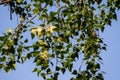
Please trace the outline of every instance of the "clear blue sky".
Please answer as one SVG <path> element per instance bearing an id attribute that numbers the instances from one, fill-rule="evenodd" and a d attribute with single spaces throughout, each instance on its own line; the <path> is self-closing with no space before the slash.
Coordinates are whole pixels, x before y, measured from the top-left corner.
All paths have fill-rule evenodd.
<path id="1" fill-rule="evenodd" d="M 107 51 L 104 51 L 102 54 L 103 61 L 104 65 L 102 65 L 102 70 L 106 72 L 107 74 L 104 75 L 105 80 L 119 80 L 120 78 L 120 65 L 119 60 L 120 62 L 120 56 L 119 52 L 120 48 L 120 25 L 119 27 L 120 23 L 120 13 L 118 16 L 118 21 L 113 21 L 112 26 L 112 27 L 107 26 L 104 32 L 104 33 L 100 34 L 102 35 L 100 36 L 104 38 L 104 42 L 108 45 L 107 47 Z M 0 71 L 0 80 L 43 80 L 34 73 L 32 73 L 33 68 L 35 67 L 33 63 L 31 61 L 27 61 L 27 62 L 24 63 L 26 64 L 17 64 L 17 68 L 16 71 L 12 71 L 8 74 L 3 71 Z M 5 32 L 7 28 L 14 28 L 17 24 L 17 19 L 15 15 L 13 17 L 13 21 L 10 21 L 9 18 L 9 13 L 8 8 L 4 8 L 3 6 L 0 6 L 0 35 L 4 32 Z M 66 77 L 66 80 L 72 75 L 66 74 L 68 75 L 61 76 L 59 80 L 64 80 Z"/>

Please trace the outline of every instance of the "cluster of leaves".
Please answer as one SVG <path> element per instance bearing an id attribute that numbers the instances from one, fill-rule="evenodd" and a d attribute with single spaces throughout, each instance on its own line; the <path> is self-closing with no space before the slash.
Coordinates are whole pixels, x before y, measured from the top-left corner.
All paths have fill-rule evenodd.
<path id="1" fill-rule="evenodd" d="M 0 69 L 3 69 L 7 72 L 16 68 L 16 62 L 23 63 L 28 59 L 33 58 L 36 65 L 36 68 L 32 71 L 40 75 L 46 80 L 57 80 L 61 72 L 64 74 L 67 70 L 72 74 L 75 76 L 70 78 L 70 80 L 104 80 L 103 75 L 100 70 L 100 63 L 102 59 L 100 55 L 100 54 L 102 50 L 106 50 L 106 44 L 103 43 L 102 38 L 100 38 L 99 33 L 104 31 L 105 25 L 111 25 L 111 21 L 114 19 L 117 20 L 116 9 L 120 10 L 120 1 L 118 0 L 107 0 L 107 2 L 102 2 L 102 0 L 55 0 L 57 1 L 51 0 L 32 0 L 28 2 L 24 0 L 13 0 L 6 4 L 11 7 L 12 13 L 14 12 L 19 15 L 24 17 L 26 21 L 32 15 L 37 15 L 37 16 L 41 22 L 38 26 L 39 27 L 31 27 L 31 29 L 29 29 L 30 24 L 35 25 L 31 18 L 31 20 L 27 22 L 29 24 L 21 24 L 17 26 L 18 29 L 12 32 L 13 31 L 8 31 L 3 35 L 5 36 L 0 36 Z M 74 63 L 79 59 L 80 59 L 83 60 L 86 65 L 84 70 L 79 69 L 79 70 L 74 68 Z M 29 38 L 25 39 L 23 33 L 25 33 L 29 34 L 28 32 L 32 33 L 30 34 L 31 38 L 29 41 Z M 54 8 L 56 10 L 52 11 L 51 12 L 50 8 Z M 80 54 L 84 56 L 82 59 L 80 58 Z M 82 63 L 79 62 L 80 69 Z M 32 45 L 31 41 L 33 41 Z M 37 37 L 37 42 L 36 40 Z M 54 69 L 51 68 L 53 67 Z"/>

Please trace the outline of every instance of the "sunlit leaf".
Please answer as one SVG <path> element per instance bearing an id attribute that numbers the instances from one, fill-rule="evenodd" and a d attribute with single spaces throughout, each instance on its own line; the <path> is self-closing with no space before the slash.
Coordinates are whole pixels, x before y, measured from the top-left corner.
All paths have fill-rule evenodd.
<path id="1" fill-rule="evenodd" d="M 22 57 L 21 59 L 23 64 L 26 60 L 26 57 Z"/>
<path id="2" fill-rule="evenodd" d="M 10 72 L 10 68 L 9 67 L 5 67 L 4 69 L 8 74 Z"/>
<path id="3" fill-rule="evenodd" d="M 18 3 L 22 3 L 23 0 L 17 0 Z"/>
<path id="4" fill-rule="evenodd" d="M 13 64 L 14 71 L 16 68 L 16 64 Z"/>
<path id="5" fill-rule="evenodd" d="M 46 78 L 46 74 L 45 73 L 41 73 L 41 75 L 45 80 Z"/>

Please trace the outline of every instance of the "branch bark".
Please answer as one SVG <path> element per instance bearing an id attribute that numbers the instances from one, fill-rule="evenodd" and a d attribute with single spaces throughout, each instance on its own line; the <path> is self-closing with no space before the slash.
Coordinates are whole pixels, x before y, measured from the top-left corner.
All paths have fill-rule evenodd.
<path id="1" fill-rule="evenodd" d="M 9 3 L 13 0 L 1 0 L 0 3 L 0 5 Z"/>
<path id="2" fill-rule="evenodd" d="M 19 24 L 18 25 L 15 29 L 13 34 L 12 37 L 13 38 L 14 37 L 18 37 L 19 34 L 22 30 L 24 26 L 25 26 L 37 16 L 38 15 L 35 15 L 24 24 L 21 23 Z"/>

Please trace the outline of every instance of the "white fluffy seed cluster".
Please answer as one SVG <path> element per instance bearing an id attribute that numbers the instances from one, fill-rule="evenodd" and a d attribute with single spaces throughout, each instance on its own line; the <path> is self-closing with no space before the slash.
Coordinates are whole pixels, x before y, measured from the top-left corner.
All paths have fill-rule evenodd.
<path id="1" fill-rule="evenodd" d="M 35 27 L 31 29 L 31 33 L 33 33 L 33 34 L 38 36 L 40 38 L 43 34 L 44 29 L 46 31 L 46 35 L 50 37 L 52 33 L 53 33 L 55 28 L 58 28 L 55 26 L 47 26 L 43 27 L 39 26 L 40 27 Z M 48 50 L 42 50 L 40 53 L 40 57 L 45 60 L 47 61 L 48 59 Z M 39 40 L 39 43 L 42 45 L 46 45 L 47 46 L 49 44 L 43 41 L 44 40 Z M 60 41 L 60 40 L 59 39 L 59 41 Z"/>
<path id="2" fill-rule="evenodd" d="M 31 29 L 31 32 L 36 35 L 40 37 L 43 33 L 42 32 L 44 28 L 40 26 L 39 27 L 35 27 Z M 47 32 L 52 34 L 53 33 L 55 28 L 57 27 L 55 26 L 50 26 L 45 29 L 46 31 Z"/>
<path id="3" fill-rule="evenodd" d="M 44 51 L 40 52 L 40 57 L 45 60 L 48 60 L 48 51 L 46 50 L 42 50 Z"/>
<path id="4" fill-rule="evenodd" d="M 7 33 L 12 33 L 12 29 L 10 28 L 8 28 L 7 31 Z"/>

